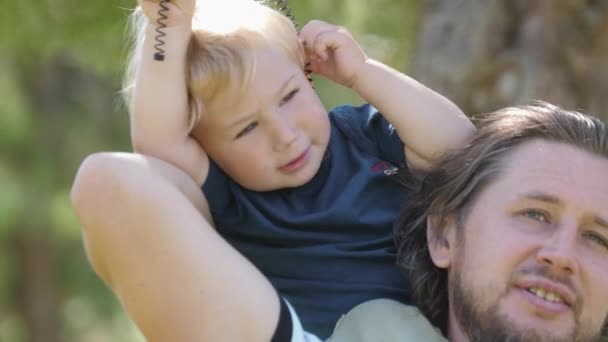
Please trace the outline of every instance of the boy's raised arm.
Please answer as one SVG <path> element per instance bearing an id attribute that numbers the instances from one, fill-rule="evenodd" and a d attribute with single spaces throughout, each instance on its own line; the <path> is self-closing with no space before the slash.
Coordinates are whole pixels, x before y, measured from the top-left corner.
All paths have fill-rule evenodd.
<path id="1" fill-rule="evenodd" d="M 167 25 L 162 31 L 166 34 L 163 38 L 164 61 L 154 60 L 158 35 L 156 22 L 160 6 L 158 0 L 141 0 L 140 5 L 147 18 L 142 48 L 138 51 L 140 55 L 135 57 L 139 59 L 135 73 L 135 84 L 129 105 L 131 138 L 134 151 L 162 159 L 180 168 L 200 184 L 204 181 L 205 165 L 209 161 L 201 146 L 189 135 L 189 110 L 186 83 L 186 55 L 191 34 L 191 26 L 194 0 L 188 0 L 165 4 L 169 7 Z"/>
<path id="2" fill-rule="evenodd" d="M 313 20 L 302 28 L 300 38 L 311 64 L 312 71 L 340 84 L 351 88 L 372 105 L 377 108 L 390 123 L 394 125 L 405 146 L 406 161 L 411 169 L 423 171 L 431 167 L 436 159 L 449 149 L 464 145 L 474 131 L 474 126 L 458 107 L 449 100 L 413 79 L 375 60 L 368 58 L 354 39 L 345 28 L 329 24 L 321 21 Z"/>
<path id="3" fill-rule="evenodd" d="M 445 151 L 462 146 L 468 142 L 475 129 L 472 123 L 460 109 L 452 102 L 443 96 L 413 79 L 390 67 L 372 59 L 367 59 L 358 73 L 353 88 L 361 96 L 380 111 L 387 120 L 394 126 L 405 145 L 406 159 L 410 168 L 417 170 L 427 170 Z"/>

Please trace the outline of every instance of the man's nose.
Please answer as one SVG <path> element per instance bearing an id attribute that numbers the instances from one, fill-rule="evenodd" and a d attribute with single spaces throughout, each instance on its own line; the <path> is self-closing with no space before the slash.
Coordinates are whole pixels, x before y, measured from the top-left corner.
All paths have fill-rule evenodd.
<path id="1" fill-rule="evenodd" d="M 537 254 L 537 261 L 542 264 L 547 265 L 557 274 L 573 274 L 578 272 L 577 250 L 578 228 L 574 222 L 562 224 L 562 225 L 554 231 L 552 236 L 542 243 L 541 247 Z"/>

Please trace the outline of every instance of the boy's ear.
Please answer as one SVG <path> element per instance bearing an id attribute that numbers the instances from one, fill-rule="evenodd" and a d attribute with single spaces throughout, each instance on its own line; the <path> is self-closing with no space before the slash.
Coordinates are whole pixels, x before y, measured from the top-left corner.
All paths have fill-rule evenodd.
<path id="1" fill-rule="evenodd" d="M 427 218 L 427 226 L 426 233 L 429 252 L 433 263 L 439 268 L 446 269 L 450 267 L 453 259 L 454 249 L 456 242 L 457 223 L 454 215 L 447 216 L 440 220 L 440 219 L 430 214 Z"/>
<path id="2" fill-rule="evenodd" d="M 312 71 L 310 68 L 310 62 L 307 62 L 304 68 L 304 72 L 307 79 L 313 88 L 314 88 L 314 85 L 312 77 Z"/>
<path id="3" fill-rule="evenodd" d="M 310 61 L 306 52 L 305 43 L 306 42 L 299 38 L 299 42 L 300 48 L 304 57 L 304 72 L 306 77 L 313 88 L 314 88 L 314 85 L 312 77 L 312 72 L 311 65 Z"/>

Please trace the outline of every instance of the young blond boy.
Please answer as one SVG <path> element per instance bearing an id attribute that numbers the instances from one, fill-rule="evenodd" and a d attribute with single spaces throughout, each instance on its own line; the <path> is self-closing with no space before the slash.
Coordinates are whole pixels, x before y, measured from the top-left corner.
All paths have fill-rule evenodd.
<path id="1" fill-rule="evenodd" d="M 358 304 L 371 299 L 385 297 L 408 302 L 407 283 L 394 266 L 395 249 L 392 240 L 392 224 L 408 193 L 390 177 L 396 172 L 424 173 L 446 149 L 463 145 L 474 130 L 472 125 L 454 104 L 410 78 L 366 56 L 346 29 L 315 20 L 304 26 L 299 37 L 289 18 L 252 1 L 229 2 L 233 7 L 229 11 L 215 10 L 212 3 L 185 1 L 170 3 L 164 62 L 154 61 L 155 26 L 143 22 L 127 79 L 127 92 L 130 96 L 131 131 L 134 150 L 145 155 L 98 154 L 85 161 L 74 184 L 73 199 L 82 222 L 89 257 L 98 274 L 108 282 L 149 340 L 255 341 L 327 338 L 339 317 Z M 303 71 L 307 61 L 313 72 L 352 89 L 372 105 L 358 107 L 344 106 L 327 113 Z M 157 1 L 142 1 L 142 9 L 153 24 L 159 7 Z"/>

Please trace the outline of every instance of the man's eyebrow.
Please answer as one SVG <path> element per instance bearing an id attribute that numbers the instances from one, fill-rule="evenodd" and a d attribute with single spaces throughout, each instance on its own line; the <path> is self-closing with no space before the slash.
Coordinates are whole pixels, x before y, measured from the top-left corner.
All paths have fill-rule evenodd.
<path id="1" fill-rule="evenodd" d="M 528 193 L 523 196 L 525 198 L 546 202 L 552 204 L 560 204 L 563 202 L 558 198 L 548 194 L 537 192 L 532 193 Z M 598 216 L 594 215 L 594 220 L 593 218 L 594 223 L 608 230 L 608 220 Z"/>
<path id="2" fill-rule="evenodd" d="M 606 229 L 608 229 L 608 221 L 600 217 L 596 216 L 594 221 L 595 221 L 596 224 Z"/>

